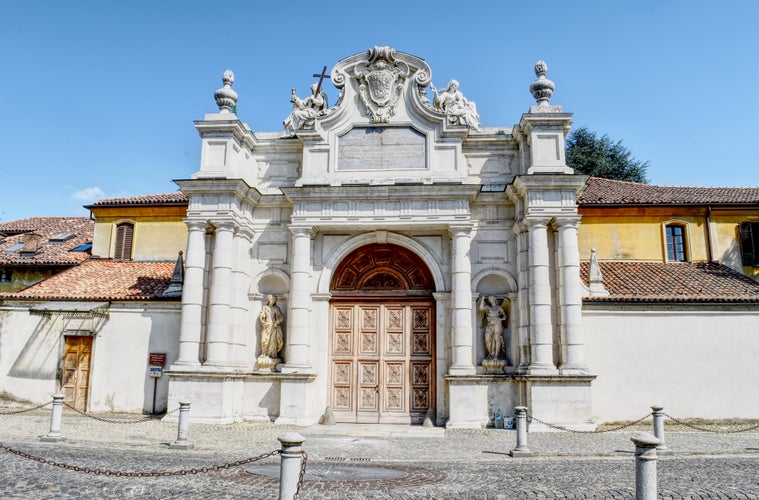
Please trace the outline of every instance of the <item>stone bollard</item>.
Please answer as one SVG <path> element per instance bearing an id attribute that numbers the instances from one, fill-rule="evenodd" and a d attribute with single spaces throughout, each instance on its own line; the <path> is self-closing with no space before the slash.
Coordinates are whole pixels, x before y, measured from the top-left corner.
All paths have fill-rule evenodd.
<path id="1" fill-rule="evenodd" d="M 280 481 L 280 487 L 279 500 L 290 500 L 294 499 L 298 488 L 303 457 L 303 451 L 301 445 L 306 439 L 298 433 L 291 432 L 278 437 L 281 444 Z"/>
<path id="2" fill-rule="evenodd" d="M 660 443 L 659 439 L 653 435 L 646 433 L 639 433 L 631 438 L 636 447 L 635 453 L 636 461 L 636 500 L 656 500 L 658 496 L 657 479 L 657 466 L 656 461 L 657 455 L 656 448 Z"/>
<path id="3" fill-rule="evenodd" d="M 52 407 L 51 420 L 49 432 L 46 436 L 41 436 L 40 440 L 44 442 L 57 442 L 65 439 L 61 433 L 62 414 L 64 395 L 59 393 L 52 396 L 53 400 Z"/>
<path id="4" fill-rule="evenodd" d="M 535 454 L 530 451 L 527 445 L 527 407 L 522 406 L 518 406 L 514 408 L 516 416 L 516 427 L 517 439 L 516 448 L 508 453 L 509 455 L 516 458 L 533 456 Z"/>
<path id="5" fill-rule="evenodd" d="M 185 450 L 194 448 L 194 444 L 188 441 L 190 402 L 180 402 L 178 425 L 178 432 L 176 441 L 168 446 L 171 449 L 176 449 Z"/>
<path id="6" fill-rule="evenodd" d="M 660 444 L 656 448 L 658 455 L 671 455 L 672 451 L 665 445 L 664 424 L 664 419 L 665 415 L 663 410 L 663 406 L 655 405 L 651 406 L 653 418 L 653 432 L 656 438 L 660 440 Z"/>

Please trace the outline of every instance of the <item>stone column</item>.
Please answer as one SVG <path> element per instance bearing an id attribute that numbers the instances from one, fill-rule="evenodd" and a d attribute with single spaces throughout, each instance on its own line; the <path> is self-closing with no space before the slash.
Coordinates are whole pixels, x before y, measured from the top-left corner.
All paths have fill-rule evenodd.
<path id="1" fill-rule="evenodd" d="M 290 227 L 293 234 L 291 276 L 291 287 L 289 301 L 288 323 L 285 334 L 286 339 L 286 363 L 282 370 L 284 373 L 301 372 L 311 369 L 308 354 L 311 327 L 309 320 L 311 305 L 310 285 L 311 275 L 311 240 L 313 232 L 311 227 Z"/>
<path id="2" fill-rule="evenodd" d="M 212 271 L 211 288 L 209 300 L 209 317 L 207 337 L 207 355 L 205 365 L 222 366 L 229 364 L 229 351 L 231 328 L 231 319 L 230 310 L 232 283 L 232 269 L 234 252 L 233 245 L 233 238 L 236 222 L 224 220 L 215 223 L 215 237 L 212 261 Z"/>
<path id="3" fill-rule="evenodd" d="M 202 326 L 202 312 L 204 289 L 204 268 L 206 253 L 206 238 L 207 222 L 200 220 L 185 220 L 188 227 L 188 240 L 185 263 L 185 269 L 182 296 L 182 305 L 180 335 L 178 359 L 175 364 L 182 365 L 198 366 Z"/>
<path id="4" fill-rule="evenodd" d="M 519 361 L 518 372 L 526 372 L 529 366 L 531 356 L 530 351 L 529 324 L 529 261 L 528 228 L 521 220 L 514 224 L 513 232 L 516 238 L 517 244 L 518 293 L 516 304 L 518 344 L 519 348 Z"/>
<path id="5" fill-rule="evenodd" d="M 559 299 L 561 311 L 560 338 L 561 344 L 561 359 L 560 368 L 563 373 L 582 373 L 588 371 L 584 361 L 582 330 L 582 295 L 579 271 L 579 254 L 577 236 L 577 229 L 579 225 L 579 215 L 569 217 L 558 217 L 555 221 L 555 225 L 558 229 L 558 246 L 560 277 Z"/>
<path id="6" fill-rule="evenodd" d="M 453 375 L 468 375 L 476 372 L 473 362 L 473 353 L 472 296 L 471 282 L 470 239 L 471 225 L 462 225 L 449 227 L 453 240 L 452 249 L 452 363 L 448 372 Z"/>
<path id="7" fill-rule="evenodd" d="M 531 361 L 528 369 L 529 373 L 552 372 L 556 371 L 553 361 L 553 340 L 551 316 L 551 293 L 549 275 L 549 264 L 550 260 L 547 235 L 547 228 L 548 220 L 543 218 L 530 219 L 526 218 L 524 222 L 528 225 L 529 253 L 529 281 L 530 285 L 529 300 Z"/>
<path id="8" fill-rule="evenodd" d="M 245 356 L 248 343 L 246 339 L 250 339 L 253 326 L 248 324 L 248 318 L 247 314 L 249 310 L 248 291 L 250 280 L 249 272 L 250 264 L 250 253 L 251 243 L 254 233 L 252 229 L 245 227 L 240 227 L 235 234 L 234 238 L 235 258 L 235 264 L 232 273 L 234 296 L 231 302 L 233 313 L 232 351 L 230 359 L 232 363 L 239 366 L 251 365 Z"/>

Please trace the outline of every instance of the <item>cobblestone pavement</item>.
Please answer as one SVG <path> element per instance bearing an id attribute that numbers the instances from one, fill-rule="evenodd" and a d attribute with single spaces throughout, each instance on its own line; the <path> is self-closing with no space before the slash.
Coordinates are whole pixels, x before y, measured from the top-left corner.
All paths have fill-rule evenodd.
<path id="1" fill-rule="evenodd" d="M 176 438 L 176 422 L 146 421 L 134 424 L 115 424 L 64 412 L 62 431 L 67 440 L 57 443 L 41 443 L 38 438 L 49 431 L 49 409 L 18 415 L 0 415 L 0 444 L 55 462 L 109 471 L 171 471 L 207 467 L 249 458 L 280 448 L 276 437 L 293 430 L 303 435 L 313 473 L 307 474 L 301 498 L 348 499 L 464 498 L 469 499 L 634 498 L 635 465 L 630 430 L 597 434 L 557 433 L 529 433 L 527 442 L 537 457 L 514 459 L 507 454 L 515 445 L 515 432 L 502 430 L 456 431 L 403 426 L 343 425 L 302 428 L 250 422 L 223 426 L 190 424 L 189 439 L 196 447 L 189 451 L 170 450 L 165 446 Z M 167 477 L 109 477 L 66 470 L 0 450 L 0 497 L 13 499 L 130 498 L 204 499 L 213 498 L 276 498 L 278 493 L 277 456 L 256 463 L 204 473 Z M 759 432 L 719 434 L 667 430 L 666 441 L 673 454 L 658 459 L 659 491 L 661 498 L 714 498 L 759 499 Z M 359 466 L 371 473 L 355 478 L 338 472 Z M 107 415 L 112 420 L 136 420 L 137 416 Z"/>

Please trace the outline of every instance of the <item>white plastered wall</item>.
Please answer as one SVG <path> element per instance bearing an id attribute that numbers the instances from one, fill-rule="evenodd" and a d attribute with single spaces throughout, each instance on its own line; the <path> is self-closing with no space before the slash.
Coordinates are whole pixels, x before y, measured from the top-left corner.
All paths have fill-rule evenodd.
<path id="1" fill-rule="evenodd" d="M 111 305 L 109 312 L 110 316 L 97 331 L 94 339 L 90 374 L 88 410 L 95 411 L 139 412 L 152 411 L 154 382 L 148 373 L 148 353 L 167 353 L 167 366 L 174 362 L 177 356 L 180 315 L 180 304 L 141 305 Z M 31 316 L 26 307 L 0 307 L 0 387 L 16 397 L 40 403 L 50 400 L 50 396 L 59 390 L 59 369 L 63 348 L 66 321 L 58 316 Z M 157 383 L 156 411 L 163 411 L 166 406 L 168 379 L 164 374 Z"/>
<path id="2" fill-rule="evenodd" d="M 650 405 L 662 404 L 666 413 L 678 418 L 756 418 L 759 413 L 759 400 L 756 383 L 759 378 L 759 311 L 744 308 L 722 309 L 715 308 L 654 310 L 608 309 L 602 310 L 585 308 L 583 312 L 585 351 L 589 367 L 597 377 L 592 384 L 594 421 L 598 422 L 636 419 L 651 411 Z"/>

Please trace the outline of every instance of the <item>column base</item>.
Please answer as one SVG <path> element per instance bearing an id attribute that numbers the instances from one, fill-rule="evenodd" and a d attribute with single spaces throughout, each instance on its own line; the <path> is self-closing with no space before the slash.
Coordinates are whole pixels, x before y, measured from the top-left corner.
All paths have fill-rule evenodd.
<path id="1" fill-rule="evenodd" d="M 168 448 L 171 449 L 185 450 L 192 449 L 194 448 L 194 444 L 189 442 L 175 442 L 170 444 L 169 444 Z"/>
<path id="2" fill-rule="evenodd" d="M 587 365 L 581 364 L 564 364 L 559 367 L 559 372 L 563 375 L 586 375 L 590 373 Z"/>
<path id="3" fill-rule="evenodd" d="M 313 367 L 309 365 L 299 365 L 285 364 L 281 366 L 281 373 L 286 374 L 304 374 L 311 375 L 316 373 Z"/>
<path id="4" fill-rule="evenodd" d="M 61 435 L 57 436 L 51 436 L 47 435 L 45 436 L 41 436 L 40 439 L 41 442 L 59 442 L 65 440 L 66 438 Z"/>
<path id="5" fill-rule="evenodd" d="M 509 452 L 509 455 L 514 458 L 524 458 L 531 457 L 535 456 L 535 452 L 526 449 L 522 450 L 514 449 Z"/>
<path id="6" fill-rule="evenodd" d="M 450 365 L 448 373 L 450 375 L 472 375 L 476 374 L 476 368 L 471 365 Z"/>
<path id="7" fill-rule="evenodd" d="M 555 366 L 551 364 L 540 364 L 534 363 L 527 366 L 526 374 L 531 375 L 557 375 L 559 372 Z"/>

